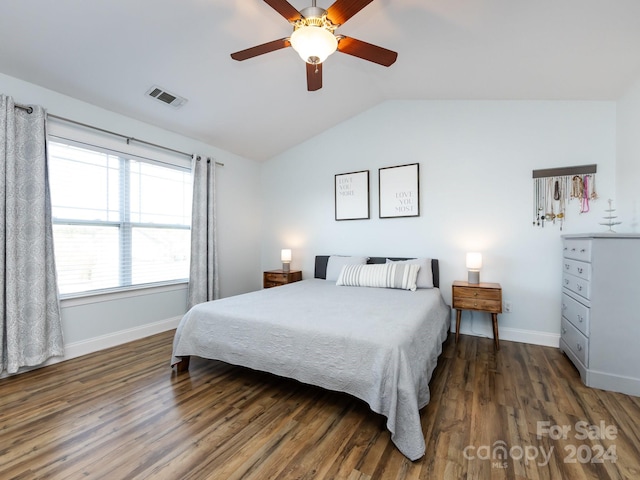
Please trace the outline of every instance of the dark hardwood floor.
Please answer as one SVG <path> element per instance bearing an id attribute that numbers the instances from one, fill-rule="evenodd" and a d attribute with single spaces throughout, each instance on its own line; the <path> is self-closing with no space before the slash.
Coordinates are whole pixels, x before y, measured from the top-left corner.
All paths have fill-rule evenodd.
<path id="1" fill-rule="evenodd" d="M 431 383 L 432 401 L 421 412 L 427 447 L 426 456 L 414 463 L 403 457 L 390 441 L 384 418 L 371 412 L 366 404 L 349 396 L 214 361 L 192 358 L 190 372 L 178 375 L 169 368 L 173 332 L 168 332 L 112 349 L 0 380 L 0 479 L 240 479 L 476 479 L 640 479 L 640 398 L 587 388 L 580 381 L 578 373 L 558 349 L 502 341 L 500 352 L 494 352 L 492 339 L 461 336 L 459 345 L 448 339 Z"/>

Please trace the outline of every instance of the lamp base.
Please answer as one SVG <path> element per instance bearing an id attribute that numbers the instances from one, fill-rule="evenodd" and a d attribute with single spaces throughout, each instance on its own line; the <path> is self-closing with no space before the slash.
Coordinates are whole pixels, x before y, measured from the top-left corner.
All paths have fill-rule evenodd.
<path id="1" fill-rule="evenodd" d="M 469 270 L 468 273 L 468 283 L 471 284 L 478 284 L 480 283 L 479 276 L 479 271 L 475 270 Z"/>
<path id="2" fill-rule="evenodd" d="M 290 263 L 284 263 L 283 262 L 282 267 L 283 272 L 288 273 L 290 272 Z"/>

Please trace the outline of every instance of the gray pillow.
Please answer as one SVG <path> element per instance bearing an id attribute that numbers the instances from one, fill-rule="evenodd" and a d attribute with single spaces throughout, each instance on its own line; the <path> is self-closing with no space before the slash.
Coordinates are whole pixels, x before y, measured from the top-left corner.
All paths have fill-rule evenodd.
<path id="1" fill-rule="evenodd" d="M 361 265 L 366 264 L 368 257 L 354 256 L 341 256 L 331 255 L 328 260 L 326 272 L 326 280 L 336 282 L 344 265 Z"/>
<path id="2" fill-rule="evenodd" d="M 430 258 L 418 258 L 396 262 L 399 263 L 416 264 L 421 266 L 418 272 L 416 283 L 418 288 L 434 288 L 433 280 L 433 276 Z M 393 263 L 395 262 L 387 258 L 386 263 Z"/>
<path id="3" fill-rule="evenodd" d="M 392 262 L 391 263 L 370 265 L 348 265 L 344 266 L 338 279 L 335 285 L 400 289 L 415 291 L 417 287 L 416 282 L 417 275 L 421 266 L 415 264 Z"/>

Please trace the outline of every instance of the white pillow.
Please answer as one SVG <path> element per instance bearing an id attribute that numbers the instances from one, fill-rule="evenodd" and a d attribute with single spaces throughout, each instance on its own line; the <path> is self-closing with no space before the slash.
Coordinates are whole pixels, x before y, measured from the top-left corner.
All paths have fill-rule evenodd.
<path id="1" fill-rule="evenodd" d="M 420 265 L 420 269 L 416 280 L 417 288 L 434 288 L 433 280 L 433 276 L 430 258 L 419 258 L 407 260 L 399 261 L 394 261 L 387 258 L 386 263 L 400 263 Z"/>
<path id="2" fill-rule="evenodd" d="M 335 282 L 337 280 L 344 265 L 362 265 L 367 263 L 368 257 L 350 256 L 337 256 L 331 255 L 328 260 L 326 272 L 326 280 Z"/>
<path id="3" fill-rule="evenodd" d="M 344 265 L 335 285 L 402 289 L 412 291 L 416 291 L 416 280 L 420 266 L 412 264 L 385 263 L 387 264 L 361 265 Z"/>

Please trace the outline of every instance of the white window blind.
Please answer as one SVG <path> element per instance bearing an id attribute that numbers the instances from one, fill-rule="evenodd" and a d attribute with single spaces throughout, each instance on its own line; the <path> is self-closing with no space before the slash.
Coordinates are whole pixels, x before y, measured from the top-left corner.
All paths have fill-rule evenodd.
<path id="1" fill-rule="evenodd" d="M 64 296 L 104 290 L 125 289 L 142 285 L 187 281 L 189 273 L 192 175 L 189 168 L 158 162 L 95 146 L 51 136 L 48 147 L 55 253 L 60 293 Z"/>

